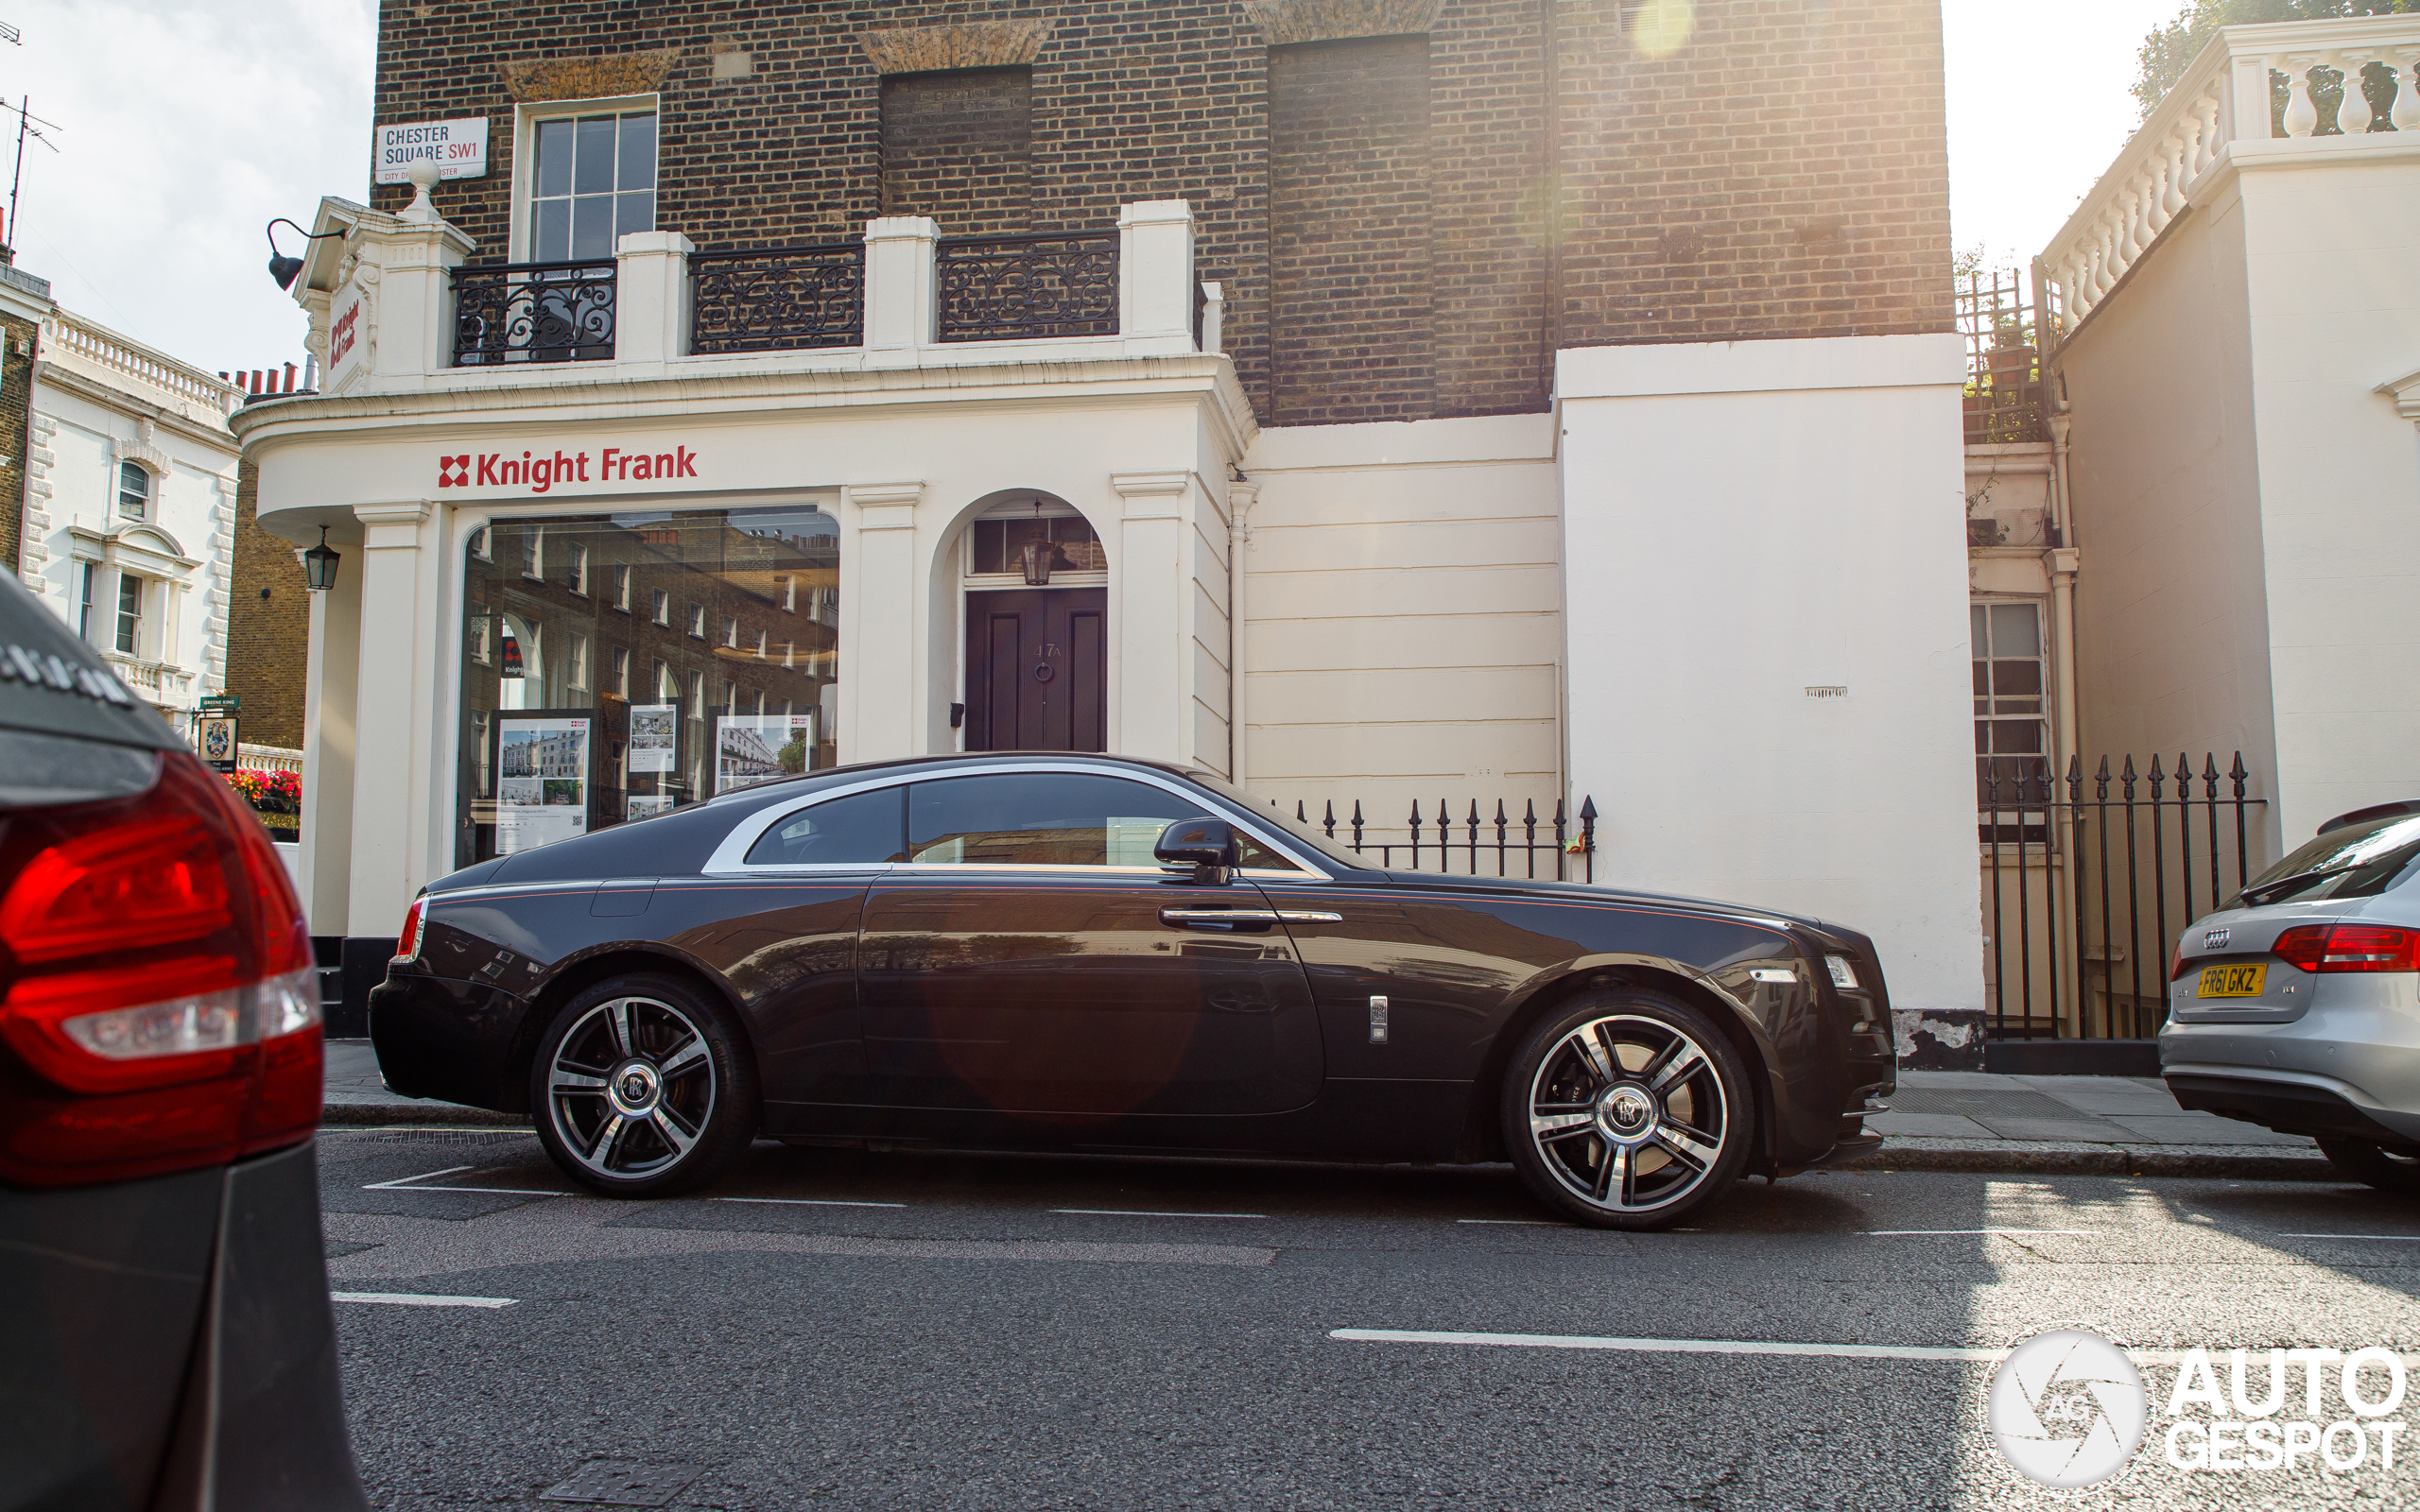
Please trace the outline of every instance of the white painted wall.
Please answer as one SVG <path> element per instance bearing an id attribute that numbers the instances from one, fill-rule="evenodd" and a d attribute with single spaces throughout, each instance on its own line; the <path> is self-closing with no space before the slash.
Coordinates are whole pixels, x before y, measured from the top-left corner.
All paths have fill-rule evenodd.
<path id="1" fill-rule="evenodd" d="M 1561 646 L 1560 527 L 1552 416 L 1533 415 L 1262 430 L 1241 467 L 1259 490 L 1248 517 L 1244 636 L 1247 786 L 1317 819 L 1332 799 L 1342 821 L 1359 799 L 1374 830 L 1403 831 L 1415 799 L 1432 815 L 1440 799 L 1453 799 L 1458 820 L 1476 798 L 1489 821 L 1500 798 L 1516 822 L 1530 800 L 1547 820 L 1561 791 L 1557 679 Z"/>
<path id="2" fill-rule="evenodd" d="M 1558 353 L 1566 584 L 1571 787 L 1598 799 L 1600 881 L 1746 902 L 1836 919 L 1876 938 L 1897 1008 L 1971 1008 L 1983 1005 L 1972 765 L 1959 338 L 1927 335 L 1587 349 Z M 1809 698 L 1806 687 L 1846 685 L 1846 698 Z"/>
<path id="3" fill-rule="evenodd" d="M 2244 145 L 2057 355 L 2075 421 L 2070 476 L 2084 568 L 2079 581 L 2082 721 L 2086 743 L 2115 751 L 2216 751 L 2221 769 L 2238 748 L 2271 802 L 2255 863 L 2308 837 L 2326 816 L 2372 802 L 2420 796 L 2411 752 L 2420 747 L 2420 443 L 2377 385 L 2420 368 L 2420 297 L 2409 271 L 2420 252 L 2420 150 L 2384 137 L 2355 149 L 2287 140 Z"/>

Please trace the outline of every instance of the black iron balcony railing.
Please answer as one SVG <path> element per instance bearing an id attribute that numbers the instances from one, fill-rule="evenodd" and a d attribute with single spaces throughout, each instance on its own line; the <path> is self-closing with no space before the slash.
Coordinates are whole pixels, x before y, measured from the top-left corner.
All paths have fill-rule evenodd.
<path id="1" fill-rule="evenodd" d="M 688 265 L 693 283 L 691 352 L 704 354 L 857 346 L 862 342 L 865 251 L 861 239 L 825 244 L 692 253 Z"/>
<path id="2" fill-rule="evenodd" d="M 947 237 L 938 243 L 939 340 L 952 342 L 1115 335 L 1118 329 L 1118 237 L 1115 231 L 1067 234 Z"/>
<path id="3" fill-rule="evenodd" d="M 459 367 L 527 362 L 542 363 L 613 359 L 615 343 L 616 263 L 610 260 L 458 266 L 452 270 L 455 309 L 454 365 Z"/>

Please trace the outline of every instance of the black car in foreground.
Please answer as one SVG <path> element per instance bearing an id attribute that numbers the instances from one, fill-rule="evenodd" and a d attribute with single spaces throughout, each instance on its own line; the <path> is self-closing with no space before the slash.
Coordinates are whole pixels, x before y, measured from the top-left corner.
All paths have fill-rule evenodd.
<path id="1" fill-rule="evenodd" d="M 293 889 L 259 819 L 55 617 L 17 583 L 0 578 L 0 1509 L 321 1512 L 365 1507 L 343 1418 L 312 1143 L 322 1094 L 322 1033 L 310 943 Z"/>
<path id="2" fill-rule="evenodd" d="M 665 1194 L 706 1180 L 754 1139 L 1407 1161 L 1512 1160 L 1541 1201 L 1579 1222 L 1638 1229 L 1676 1224 L 1748 1172 L 1783 1177 L 1880 1142 L 1861 1127 L 1869 1098 L 1893 1090 L 1895 1064 L 1880 965 L 1864 936 L 1762 910 L 1556 883 L 1380 871 L 1197 771 L 1106 756 L 1011 754 L 942 757 L 826 770 L 475 866 L 435 883 L 412 904 L 386 980 L 371 996 L 372 1034 L 390 1089 L 501 1110 L 529 1112 L 550 1155 L 574 1180 L 615 1196 Z"/>

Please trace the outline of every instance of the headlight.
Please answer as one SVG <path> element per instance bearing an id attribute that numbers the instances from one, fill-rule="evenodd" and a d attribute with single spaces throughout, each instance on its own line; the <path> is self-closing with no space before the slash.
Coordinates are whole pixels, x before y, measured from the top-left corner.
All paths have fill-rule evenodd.
<path id="1" fill-rule="evenodd" d="M 1847 958 L 1838 955 L 1830 955 L 1825 958 L 1829 975 L 1835 987 L 1844 990 L 1857 990 L 1858 986 L 1852 964 Z"/>

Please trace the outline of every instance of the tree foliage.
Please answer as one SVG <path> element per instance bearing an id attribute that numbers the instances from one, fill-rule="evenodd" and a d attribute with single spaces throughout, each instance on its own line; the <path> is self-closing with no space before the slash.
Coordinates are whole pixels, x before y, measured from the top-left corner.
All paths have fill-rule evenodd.
<path id="1" fill-rule="evenodd" d="M 2148 35 L 2139 52 L 2140 71 L 2132 92 L 2147 120 L 2192 60 L 2222 26 L 2240 25 L 2420 11 L 2420 0 L 2192 0 L 2187 9 L 2167 26 Z"/>

